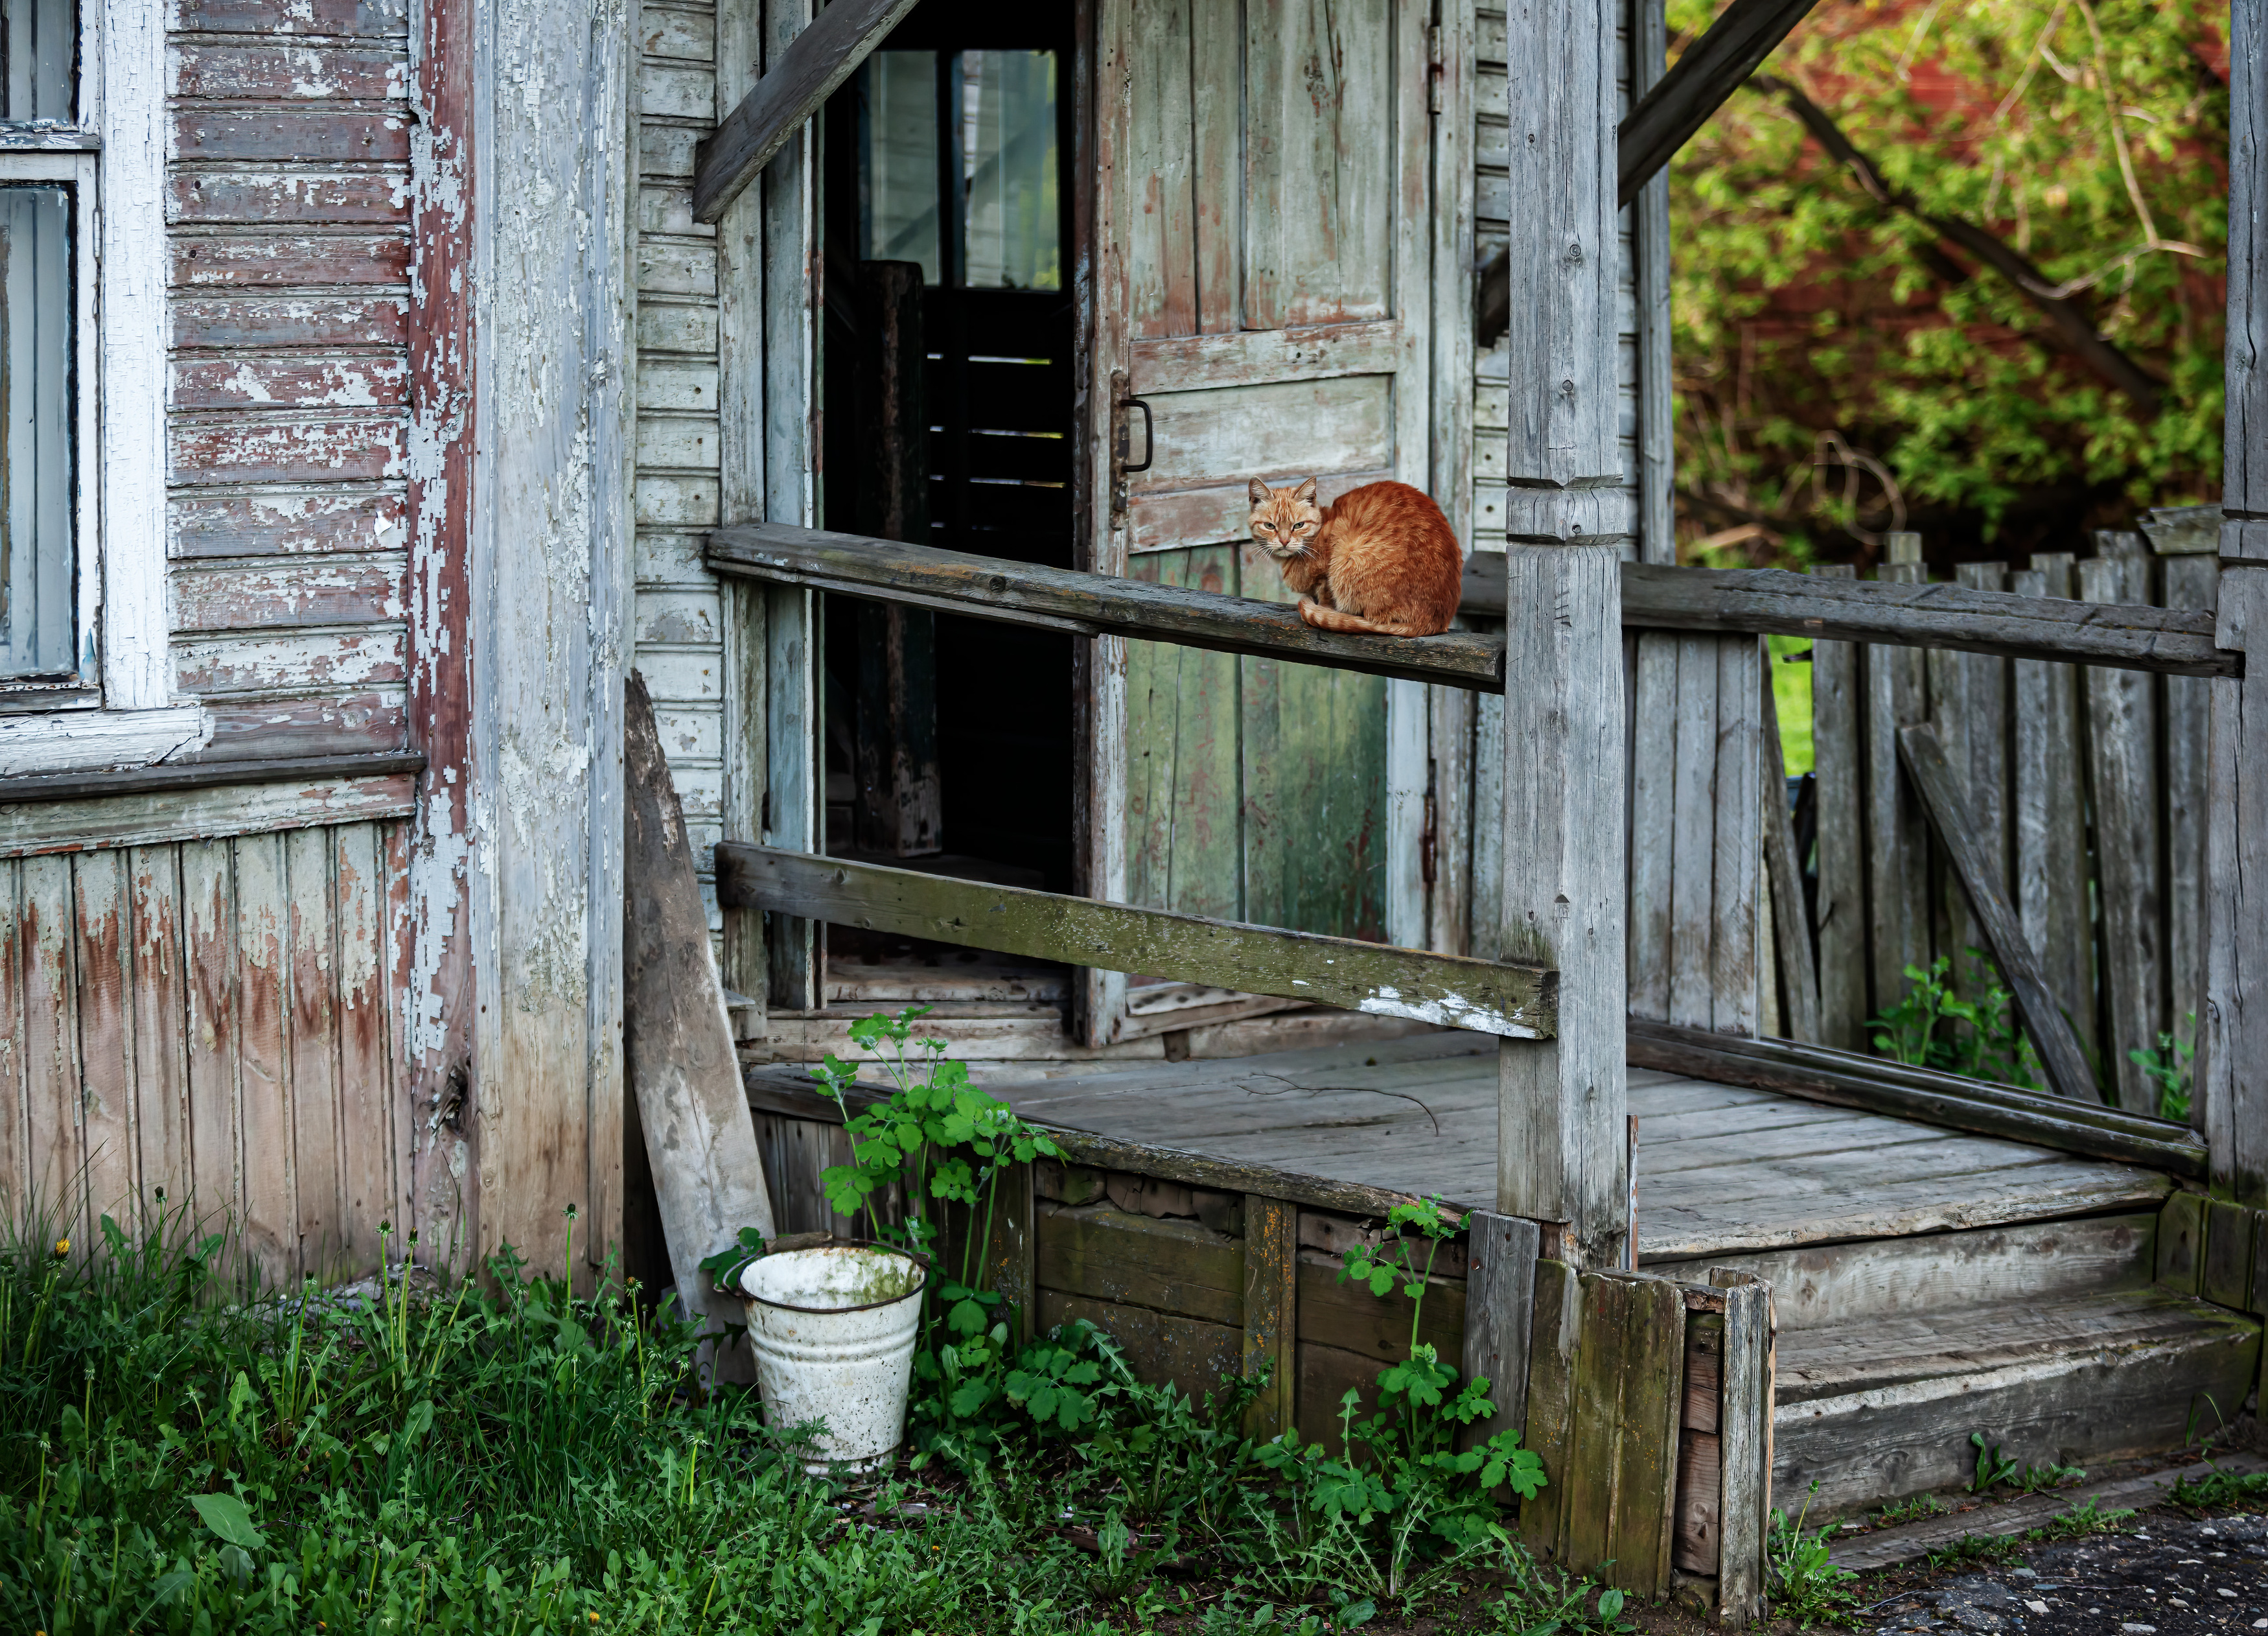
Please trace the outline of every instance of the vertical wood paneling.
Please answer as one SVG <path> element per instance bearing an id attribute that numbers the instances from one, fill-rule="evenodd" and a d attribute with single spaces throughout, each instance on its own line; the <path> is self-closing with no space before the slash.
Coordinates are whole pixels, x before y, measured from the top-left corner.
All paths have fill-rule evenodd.
<path id="1" fill-rule="evenodd" d="M 2166 677 L 2163 682 L 2168 877 L 2167 887 L 2169 1002 L 2168 1028 L 2196 1043 L 2204 1008 L 2205 895 L 2205 847 L 2207 815 L 2211 682 L 2198 677 Z M 2213 609 L 2216 607 L 2220 567 L 2214 557 L 2170 556 L 2163 560 L 2164 602 L 2169 607 Z M 2193 1105 L 2194 1117 L 2203 1119 L 2200 1098 Z"/>
<path id="2" fill-rule="evenodd" d="M 1504 901 L 1502 836 L 1505 807 L 1503 700 L 1499 695 L 1477 696 L 1474 774 L 1473 912 L 1470 953 L 1480 959 L 1502 959 L 1503 942 L 1501 906 Z"/>
<path id="3" fill-rule="evenodd" d="M 1860 649 L 1852 643 L 1818 642 L 1813 645 L 1813 730 L 1817 813 L 1815 920 L 1819 948 L 1821 1043 L 1854 1051 L 1865 1049 L 1865 1021 L 1868 1017 L 1867 876 L 1863 822 Z M 1814 571 L 1829 578 L 1855 578 L 1855 569 L 1844 564 Z"/>
<path id="4" fill-rule="evenodd" d="M 282 836 L 285 878 L 284 1016 L 298 1246 L 305 1271 L 326 1277 L 345 1263 L 344 1246 L 334 1238 L 343 1218 L 336 899 L 333 866 L 335 831 L 311 828 Z"/>
<path id="5" fill-rule="evenodd" d="M 1193 189 L 1196 304 L 1198 326 L 1205 334 L 1231 334 L 1239 330 L 1244 211 L 1243 190 L 1234 183 L 1241 158 L 1244 42 L 1238 6 L 1220 0 L 1192 0 L 1189 77 L 1193 137 L 1193 174 L 1206 184 Z"/>
<path id="6" fill-rule="evenodd" d="M 1195 132 L 1192 95 L 1192 68 L 1190 0 L 1158 0 L 1132 7 L 1133 45 L 1146 70 L 1131 80 L 1132 116 L 1130 135 L 1137 187 L 1130 317 L 1135 334 L 1147 338 L 1198 334 L 1197 184 L 1192 167 Z M 1220 0 L 1196 0 L 1212 34 Z M 1223 172 L 1206 192 L 1234 191 L 1220 188 Z"/>
<path id="7" fill-rule="evenodd" d="M 2080 758 L 2080 669 L 2026 660 L 2014 664 L 2014 765 L 2013 770 L 2017 907 L 2025 938 L 2040 955 L 2045 979 L 2083 1043 L 2092 1049 L 2098 1035 L 2084 783 Z M 2061 554 L 2034 555 L 2029 571 L 2010 576 L 2012 591 L 2067 600 L 2073 593 L 2073 557 Z"/>
<path id="8" fill-rule="evenodd" d="M 1244 919 L 1246 857 L 1246 792 L 1241 765 L 1241 660 L 1234 656 L 1152 643 L 1128 644 L 1128 838 L 1130 888 L 1135 903 L 1223 918 Z M 1149 554 L 1137 564 L 1137 576 L 1167 585 L 1235 593 L 1239 554 L 1233 545 Z"/>
<path id="9" fill-rule="evenodd" d="M 1926 824 L 1897 764 L 1896 729 L 1926 719 L 1926 655 L 1919 649 L 1867 646 L 1863 651 L 1865 689 L 1866 844 L 1869 867 L 1872 961 L 1871 1017 L 1896 1003 L 1908 988 L 1907 967 L 1926 967 L 1930 957 L 1930 917 L 1926 863 L 1929 842 Z M 1924 583 L 1926 573 L 1918 561 L 1887 564 L 1876 575 L 1884 582 Z"/>
<path id="10" fill-rule="evenodd" d="M 2268 881 L 2268 689 L 2262 674 L 2268 664 L 2268 567 L 2249 563 L 2225 567 L 2218 597 L 2216 645 L 2248 655 L 2245 678 L 2213 680 L 2207 862 L 2208 985 L 2199 1082 L 2206 1106 L 2206 1132 L 2215 1191 L 2256 1209 L 2268 1204 L 2268 910 L 2262 884 Z M 2237 14 L 2251 28 L 2248 5 Z"/>
<path id="11" fill-rule="evenodd" d="M 1473 899 L 1474 760 L 1475 695 L 1462 689 L 1428 688 L 1431 760 L 1430 844 L 1433 867 L 1428 904 L 1429 947 L 1436 952 L 1463 954 L 1469 952 Z"/>
<path id="12" fill-rule="evenodd" d="M 79 1090 L 90 1225 L 108 1212 L 130 1230 L 136 1223 L 136 1203 L 141 1197 L 135 1116 L 136 1050 L 130 996 L 133 984 L 130 854 L 111 849 L 81 854 L 72 859 L 74 962 L 79 1027 L 80 1075 Z"/>
<path id="13" fill-rule="evenodd" d="M 235 889 L 231 844 L 225 840 L 184 844 L 182 850 L 183 898 L 188 909 L 185 928 L 185 967 L 190 975 L 188 1067 L 194 1211 L 201 1219 L 237 1220 L 240 1216 L 239 1073 L 239 997 Z"/>
<path id="14" fill-rule="evenodd" d="M 2154 748 L 2157 733 L 2154 678 L 2147 674 L 2089 666 L 2085 671 L 2090 779 L 2101 892 L 2105 1014 L 2104 1078 L 2117 1085 L 2120 1104 L 2132 1111 L 2156 1112 L 2156 1090 L 2128 1053 L 2154 1047 L 2162 1004 L 2161 900 Z M 2101 602 L 2141 602 L 2149 563 L 2144 556 L 2122 556 L 2087 559 L 2079 564 L 2080 600 Z"/>
<path id="15" fill-rule="evenodd" d="M 338 1050 L 340 1179 L 338 1216 L 328 1242 L 357 1273 L 376 1264 L 380 1250 L 379 1222 L 395 1219 L 401 1146 L 409 1125 L 396 1110 L 397 1063 L 387 990 L 389 888 L 404 875 L 392 855 L 405 833 L 400 825 L 356 825 L 332 830 L 335 947 L 333 972 Z"/>
<path id="16" fill-rule="evenodd" d="M 1659 1021 L 1670 1020 L 1673 851 L 1677 763 L 1679 638 L 1666 632 L 1646 631 L 1637 635 L 1631 756 L 1631 806 L 1630 851 L 1630 1006 L 1632 1015 Z"/>
<path id="17" fill-rule="evenodd" d="M 1711 956 L 1710 961 L 1711 1024 L 1718 1031 L 1755 1037 L 1759 1031 L 1760 919 L 1757 912 L 1763 859 L 1759 723 L 1762 683 L 1759 640 L 1744 636 L 1715 639 L 1718 670 Z"/>
<path id="18" fill-rule="evenodd" d="M 142 1204 L 154 1208 L 156 1189 L 163 1188 L 169 1202 L 186 1197 L 192 1187 L 192 1147 L 188 1097 L 188 999 L 183 962 L 180 848 L 168 845 L 133 849 L 130 855 L 132 987 L 131 1025 L 135 1040 L 135 1097 Z"/>
<path id="19" fill-rule="evenodd" d="M 27 1041 L 24 1012 L 26 965 L 28 952 L 21 894 L 23 865 L 18 859 L 0 860 L 0 1215 L 11 1223 L 24 1220 L 30 1205 L 31 1156 L 26 1097 Z"/>
<path id="20" fill-rule="evenodd" d="M 1712 901 L 1715 866 L 1715 819 L 1718 797 L 1718 688 L 1717 638 L 1705 636 L 1678 637 L 1674 813 L 1671 842 L 1668 1021 L 1683 1026 L 1710 1028 L 1712 1017 Z"/>
<path id="21" fill-rule="evenodd" d="M 56 1230 L 84 1244 L 92 1224 L 86 1207 L 77 991 L 73 966 L 71 858 L 66 854 L 24 859 L 19 910 L 24 991 L 23 1032 L 26 1065 L 27 1139 L 31 1154 L 31 1201 L 33 1208 L 57 1223 Z"/>
<path id="22" fill-rule="evenodd" d="M 298 1216 L 293 1145 L 287 933 L 289 894 L 281 834 L 240 836 L 233 843 L 239 1004 L 239 1058 L 245 1248 L 267 1283 L 295 1279 L 298 1271 Z"/>

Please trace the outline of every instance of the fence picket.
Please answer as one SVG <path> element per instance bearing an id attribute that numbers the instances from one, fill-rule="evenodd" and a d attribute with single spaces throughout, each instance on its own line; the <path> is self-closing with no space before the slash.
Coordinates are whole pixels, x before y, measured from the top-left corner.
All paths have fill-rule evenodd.
<path id="1" fill-rule="evenodd" d="M 1813 723 L 1815 787 L 1817 814 L 1815 932 L 1818 947 L 1820 1042 L 1847 1051 L 1866 1050 L 1864 1022 L 1868 1015 L 1868 941 L 1859 719 L 1862 693 L 1859 646 L 1846 642 L 1818 641 L 1813 646 Z M 1813 571 L 1822 577 L 1855 578 L 1854 567 L 1837 564 Z"/>
<path id="2" fill-rule="evenodd" d="M 1930 841 L 1923 815 L 1897 761 L 1896 730 L 1927 719 L 1926 653 L 1922 650 L 1871 645 L 1864 648 L 1867 855 L 1869 869 L 1872 970 L 1871 1015 L 1880 1014 L 1901 999 L 1908 986 L 1907 967 L 1926 967 L 1931 955 L 1931 919 L 1927 861 Z M 1919 584 L 1926 581 L 1926 567 L 1918 561 L 1888 563 L 1876 572 L 1880 581 Z"/>
<path id="3" fill-rule="evenodd" d="M 2205 991 L 2205 859 L 2211 682 L 2200 678 L 2166 678 L 2163 728 L 2166 792 L 2168 878 L 2167 888 L 2169 1003 L 2165 1028 L 2195 1044 Z M 2163 602 L 2169 607 L 2214 609 L 2218 601 L 2220 564 L 2214 556 L 2169 556 L 2162 560 Z M 2192 1098 L 2191 1120 L 2202 1129 L 2203 1098 Z"/>

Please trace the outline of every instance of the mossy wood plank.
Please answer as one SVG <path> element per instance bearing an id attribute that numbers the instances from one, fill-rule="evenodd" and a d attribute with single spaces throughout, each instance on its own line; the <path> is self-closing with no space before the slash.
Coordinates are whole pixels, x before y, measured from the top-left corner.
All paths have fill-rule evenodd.
<path id="1" fill-rule="evenodd" d="M 1719 1268 L 1712 1271 L 1711 1283 L 1724 1290 L 1723 1348 L 1719 1402 L 1719 1541 L 1717 1571 L 1719 1620 L 1731 1626 L 1743 1626 L 1759 1615 L 1764 1580 L 1764 1557 L 1771 1492 L 1774 1367 L 1772 1294 L 1770 1286 L 1744 1272 Z"/>
<path id="2" fill-rule="evenodd" d="M 1524 1423 L 1528 1371 L 1528 1349 L 1540 1234 L 1536 1222 L 1476 1211 L 1468 1217 L 1468 1267 L 1463 1315 L 1462 1367 L 1468 1374 L 1487 1379 L 1495 1413 L 1467 1428 L 1461 1441 L 1468 1446 L 1505 1431 L 1519 1431 Z"/>
<path id="3" fill-rule="evenodd" d="M 1041 1284 L 1071 1294 L 1143 1307 L 1233 1327 L 1244 1323 L 1244 1255 L 1238 1242 L 1225 1242 L 1197 1223 L 1162 1220 L 1120 1211 L 1042 1209 L 1037 1217 L 1037 1278 Z"/>
<path id="4" fill-rule="evenodd" d="M 1625 1377 L 1634 1362 L 1641 1308 L 1630 1280 L 1592 1275 L 1580 1276 L 1580 1341 L 1574 1356 L 1571 1381 L 1572 1432 L 1565 1462 L 1562 1561 L 1576 1571 L 1597 1574 L 1616 1553 L 1617 1491 L 1622 1465 Z M 1635 1573 L 1650 1573 L 1652 1564 L 1617 1561 L 1603 1570 L 1609 1581 L 1629 1591 Z"/>
<path id="5" fill-rule="evenodd" d="M 1504 641 L 1499 635 L 1457 630 L 1424 638 L 1336 634 L 1306 625 L 1292 605 L 1193 590 L 766 522 L 737 525 L 711 534 L 706 559 L 716 571 L 1086 635 L 1111 634 L 1494 692 L 1502 687 Z"/>
<path id="6" fill-rule="evenodd" d="M 1536 1556 L 1562 1559 L 1562 1525 L 1571 1490 L 1569 1460 L 1574 1440 L 1574 1378 L 1583 1318 L 1580 1279 L 1575 1268 L 1563 1262 L 1545 1258 L 1536 1263 L 1524 1442 L 1543 1462 L 1548 1485 L 1535 1499 L 1522 1503 L 1520 1532 L 1523 1544 Z"/>
<path id="7" fill-rule="evenodd" d="M 824 921 L 1115 971 L 1140 972 L 1521 1039 L 1550 1037 L 1557 999 L 1556 977 L 1536 967 L 1507 965 L 932 875 L 727 841 L 716 846 L 718 901 Z"/>
<path id="8" fill-rule="evenodd" d="M 1138 1379 L 1154 1385 L 1170 1382 L 1200 1404 L 1221 1389 L 1224 1378 L 1239 1373 L 1243 1342 L 1240 1329 L 1070 1294 L 1042 1286 L 1038 1293 L 1039 1328 L 1043 1330 L 1074 1319 L 1085 1319 L 1112 1337 Z"/>
<path id="9" fill-rule="evenodd" d="M 1672 1564 L 1679 1571 L 1713 1579 L 1719 1561 L 1721 1494 L 1720 1439 L 1718 1433 L 1686 1428 L 1680 1433 L 1679 1476 Z"/>
<path id="10" fill-rule="evenodd" d="M 1398 1363 L 1410 1353 L 1412 1302 L 1400 1278 L 1384 1297 L 1372 1294 L 1367 1282 L 1341 1279 L 1339 1267 L 1306 1259 L 1296 1269 L 1299 1293 L 1298 1339 L 1331 1345 L 1388 1363 Z M 1419 1314 L 1418 1341 L 1434 1345 L 1442 1362 L 1463 1368 L 1466 1288 L 1462 1283 L 1436 1281 L 1428 1286 Z"/>
<path id="11" fill-rule="evenodd" d="M 2216 1305 L 2243 1311 L 2250 1307 L 2256 1213 L 2240 1205 L 2215 1200 L 2206 1205 L 2204 1255 L 2198 1288 L 2203 1299 Z"/>
<path id="12" fill-rule="evenodd" d="M 999 1175 L 985 1258 L 983 1280 L 1015 1308 L 1021 1338 L 1029 1339 L 1036 1330 L 1036 1242 L 1032 1165 L 1016 1164 Z"/>
<path id="13" fill-rule="evenodd" d="M 1242 1372 L 1248 1378 L 1266 1373 L 1267 1384 L 1250 1404 L 1246 1419 L 1247 1433 L 1263 1441 L 1291 1428 L 1294 1422 L 1297 1382 L 1296 1348 L 1301 1293 L 1297 1260 L 1297 1207 L 1280 1199 L 1255 1195 L 1245 1199 Z"/>
<path id="14" fill-rule="evenodd" d="M 1687 1315 L 1682 1292 L 1668 1280 L 1646 1278 L 1617 1278 L 1631 1286 L 1625 1320 L 1630 1326 L 1621 1391 L 1618 1461 L 1609 1547 L 1616 1581 L 1633 1593 L 1659 1597 L 1669 1588 L 1683 1390 L 1684 1336 Z"/>
<path id="15" fill-rule="evenodd" d="M 2202 1273 L 2205 1214 L 2208 1201 L 2202 1195 L 2176 1191 L 2169 1197 L 2161 1212 L 2157 1241 L 2156 1282 L 2186 1294 L 2197 1295 Z"/>
<path id="16" fill-rule="evenodd" d="M 1245 921 L 1243 785 L 1240 764 L 1241 660 L 1234 655 L 1177 645 L 1139 642 L 1128 645 L 1127 726 L 1128 846 L 1130 901 L 1147 906 L 1227 920 Z M 1145 554 L 1133 564 L 1137 577 L 1154 583 L 1221 594 L 1233 590 L 1238 561 L 1234 546 L 1211 546 Z"/>

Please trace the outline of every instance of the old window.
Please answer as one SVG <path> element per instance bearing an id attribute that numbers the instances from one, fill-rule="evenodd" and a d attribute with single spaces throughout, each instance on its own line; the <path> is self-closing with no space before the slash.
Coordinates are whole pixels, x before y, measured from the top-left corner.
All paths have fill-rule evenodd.
<path id="1" fill-rule="evenodd" d="M 145 762 L 171 754 L 200 732 L 201 711 L 173 706 L 164 611 L 164 7 L 83 5 L 79 0 L 0 0 L 0 776 Z"/>

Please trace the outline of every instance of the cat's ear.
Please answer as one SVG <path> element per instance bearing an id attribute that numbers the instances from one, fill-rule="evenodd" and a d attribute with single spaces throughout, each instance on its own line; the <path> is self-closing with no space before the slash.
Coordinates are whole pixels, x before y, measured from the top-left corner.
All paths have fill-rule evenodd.
<path id="1" fill-rule="evenodd" d="M 1267 503 L 1270 493 L 1269 487 L 1259 479 L 1254 478 L 1248 482 L 1248 497 L 1251 504 L 1256 507 Z"/>
<path id="2" fill-rule="evenodd" d="M 1311 477 L 1300 483 L 1292 491 L 1292 498 L 1298 503 L 1311 504 L 1314 501 L 1317 490 L 1317 480 Z"/>

